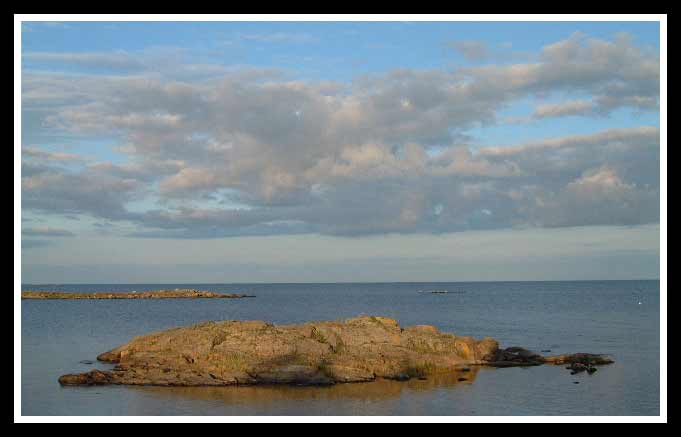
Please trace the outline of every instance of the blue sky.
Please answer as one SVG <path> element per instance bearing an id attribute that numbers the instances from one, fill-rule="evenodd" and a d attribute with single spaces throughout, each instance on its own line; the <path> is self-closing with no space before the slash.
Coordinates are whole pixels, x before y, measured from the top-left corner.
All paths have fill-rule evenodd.
<path id="1" fill-rule="evenodd" d="M 307 267 L 324 264 L 330 281 L 345 280 L 348 270 L 361 271 L 363 280 L 429 280 L 566 279 L 657 277 L 659 260 L 659 22 L 23 22 L 22 27 L 22 281 L 27 282 L 127 282 L 164 282 L 159 274 L 144 276 L 144 271 L 162 271 L 174 281 L 303 281 L 323 281 Z M 533 241 L 525 262 L 509 263 L 503 252 L 476 246 L 475 241 Z M 427 251 L 434 236 L 449 242 L 466 241 L 469 257 L 440 246 L 441 254 Z M 234 244 L 245 259 L 250 251 L 261 256 L 229 274 L 217 260 L 234 263 Z M 179 251 L 168 257 L 168 248 L 179 244 L 203 249 L 210 255 L 197 266 L 195 257 Z M 283 258 L 262 255 L 279 249 L 282 241 L 301 250 Z M 145 254 L 125 276 L 126 256 L 130 250 Z M 583 252 L 555 245 L 567 236 L 583 243 Z M 372 259 L 360 255 L 367 240 L 380 248 Z M 592 266 L 612 266 L 613 262 L 635 268 L 597 270 Z M 542 271 L 526 268 L 541 259 Z M 341 258 L 330 254 L 344 247 Z"/>

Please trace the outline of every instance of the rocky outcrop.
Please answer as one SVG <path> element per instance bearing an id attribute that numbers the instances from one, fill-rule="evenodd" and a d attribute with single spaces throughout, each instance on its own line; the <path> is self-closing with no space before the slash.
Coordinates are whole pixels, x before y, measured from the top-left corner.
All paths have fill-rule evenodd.
<path id="1" fill-rule="evenodd" d="M 512 347 L 502 350 L 498 350 L 488 356 L 485 357 L 485 361 L 487 361 L 487 365 L 494 367 L 505 367 L 528 366 L 537 366 L 545 363 L 545 358 L 540 355 L 520 347 Z"/>
<path id="2" fill-rule="evenodd" d="M 568 354 L 553 356 L 544 356 L 520 347 L 512 347 L 502 350 L 497 350 L 495 353 L 485 357 L 486 365 L 493 367 L 537 366 L 544 364 L 553 364 L 558 365 L 569 364 L 568 369 L 578 372 L 578 369 L 589 370 L 589 373 L 594 373 L 595 365 L 613 364 L 613 360 L 606 356 L 602 355 L 582 353 Z"/>
<path id="3" fill-rule="evenodd" d="M 63 385 L 104 385 L 108 384 L 178 386 L 215 386 L 263 384 L 330 385 L 338 383 L 368 382 L 377 379 L 406 380 L 450 373 L 464 374 L 474 365 L 490 365 L 500 367 L 511 365 L 535 365 L 553 362 L 557 364 L 568 362 L 571 356 L 543 357 L 520 348 L 500 350 L 497 342 L 489 337 L 482 340 L 441 332 L 433 326 L 421 325 L 403 328 L 393 319 L 381 317 L 360 317 L 341 321 L 315 322 L 296 325 L 278 326 L 259 321 L 236 321 L 208 322 L 192 326 L 172 329 L 135 338 L 129 343 L 99 355 L 97 360 L 117 364 L 111 371 L 94 370 L 86 373 L 61 376 L 58 381 Z"/>
<path id="4" fill-rule="evenodd" d="M 544 357 L 544 362 L 559 365 L 581 363 L 587 365 L 599 365 L 612 364 L 614 361 L 609 357 L 602 355 L 583 353 L 577 353 L 575 354 L 568 354 Z"/>
<path id="5" fill-rule="evenodd" d="M 239 298 L 256 297 L 245 294 L 229 294 L 191 289 L 175 289 L 173 290 L 163 290 L 136 292 L 106 292 L 78 293 L 51 291 L 24 291 L 20 294 L 22 299 L 35 299 L 39 300 L 54 299 L 152 299 L 175 298 Z"/>

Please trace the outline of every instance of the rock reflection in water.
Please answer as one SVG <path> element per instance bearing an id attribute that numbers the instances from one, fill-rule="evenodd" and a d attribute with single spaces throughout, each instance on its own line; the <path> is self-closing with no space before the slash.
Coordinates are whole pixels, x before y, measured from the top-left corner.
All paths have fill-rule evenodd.
<path id="1" fill-rule="evenodd" d="M 427 379 L 413 378 L 407 381 L 399 381 L 380 379 L 372 382 L 339 384 L 325 387 L 274 385 L 211 387 L 172 387 L 130 386 L 130 390 L 138 390 L 154 397 L 168 399 L 178 397 L 194 400 L 213 402 L 222 402 L 226 404 L 262 404 L 286 401 L 319 400 L 352 400 L 375 401 L 399 398 L 405 391 L 420 392 L 443 388 L 451 388 L 473 383 L 480 368 L 471 367 L 469 371 L 456 371 L 445 374 L 430 375 Z"/>

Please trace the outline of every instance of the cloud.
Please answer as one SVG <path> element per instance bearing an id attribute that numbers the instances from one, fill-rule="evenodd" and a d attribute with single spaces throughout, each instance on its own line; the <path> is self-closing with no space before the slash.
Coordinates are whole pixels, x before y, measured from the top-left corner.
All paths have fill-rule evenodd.
<path id="1" fill-rule="evenodd" d="M 270 33 L 259 33 L 237 34 L 237 40 L 267 43 L 307 43 L 316 42 L 317 38 L 309 34 L 303 33 L 274 32 Z"/>
<path id="2" fill-rule="evenodd" d="M 462 55 L 466 59 L 470 61 L 482 61 L 488 59 L 491 54 L 489 49 L 486 43 L 482 41 L 472 40 L 458 40 L 454 41 L 450 41 L 447 45 Z"/>
<path id="3" fill-rule="evenodd" d="M 550 216 L 547 224 L 551 226 L 577 226 L 587 224 L 601 224 L 615 221 L 620 224 L 633 225 L 643 222 L 655 222 L 659 220 L 659 194 L 656 189 L 642 187 L 624 181 L 618 171 L 607 166 L 586 170 L 583 175 L 568 184 L 560 194 L 561 198 L 556 201 L 557 212 Z M 602 210 L 608 210 L 608 215 L 603 215 Z"/>
<path id="4" fill-rule="evenodd" d="M 34 237 L 36 236 L 41 237 L 72 237 L 76 235 L 72 232 L 67 230 L 55 228 L 47 227 L 41 227 L 39 228 L 30 228 L 22 229 L 22 235 Z"/>
<path id="5" fill-rule="evenodd" d="M 257 74 L 229 74 L 187 80 L 153 74 L 78 76 L 59 74 L 26 74 L 23 100 L 46 111 L 43 129 L 83 136 L 119 138 L 118 150 L 129 156 L 127 164 L 90 163 L 80 170 L 62 168 L 47 160 L 29 159 L 22 163 L 22 208 L 56 214 L 82 214 L 136 225 L 134 236 L 200 238 L 253 234 L 318 233 L 349 236 L 388 233 L 442 232 L 515 227 L 650 223 L 659 220 L 659 129 L 651 126 L 606 130 L 588 135 L 559 137 L 521 145 L 478 148 L 469 146 L 469 130 L 497 122 L 498 112 L 519 99 L 547 93 L 587 95 L 591 98 L 538 106 L 535 117 L 553 117 L 588 112 L 605 113 L 619 107 L 654 111 L 659 97 L 659 58 L 622 35 L 609 42 L 577 35 L 543 48 L 537 62 L 464 68 L 452 71 L 400 69 L 359 78 L 350 84 L 287 80 L 264 70 Z"/>
<path id="6" fill-rule="evenodd" d="M 93 168 L 87 168 L 81 171 L 71 171 L 56 167 L 41 167 L 39 171 L 27 172 L 22 171 L 22 209 L 62 214 L 88 214 L 93 216 L 120 220 L 128 218 L 130 214 L 124 206 L 127 202 L 133 200 L 133 194 L 142 188 L 142 179 L 126 178 Z"/>
<path id="7" fill-rule="evenodd" d="M 582 34 L 576 33 L 567 39 L 544 47 L 539 56 L 539 62 L 522 64 L 504 65 L 491 65 L 480 67 L 471 67 L 464 70 L 468 77 L 479 87 L 497 95 L 542 93 L 559 91 L 588 93 L 593 95 L 598 109 L 607 112 L 619 107 L 633 106 L 638 109 L 651 109 L 657 107 L 659 100 L 659 58 L 656 52 L 634 46 L 631 39 L 625 35 L 620 35 L 613 41 L 588 38 Z"/>
<path id="8" fill-rule="evenodd" d="M 54 62 L 79 65 L 89 67 L 102 68 L 120 70 L 140 70 L 145 68 L 144 64 L 131 55 L 125 52 L 103 53 L 92 52 L 74 53 L 32 52 L 22 54 L 22 58 L 30 61 L 47 62 Z"/>
<path id="9" fill-rule="evenodd" d="M 537 107 L 534 112 L 533 117 L 537 119 L 558 117 L 576 115 L 588 115 L 594 112 L 594 103 L 589 101 L 579 100 L 571 101 L 554 104 L 545 104 Z"/>
<path id="10" fill-rule="evenodd" d="M 558 226 L 653 223 L 659 220 L 659 190 L 656 163 L 659 158 L 659 131 L 655 128 L 636 128 L 601 132 L 593 135 L 566 137 L 520 146 L 482 149 L 475 153 L 460 146 L 429 157 L 419 145 L 410 145 L 400 151 L 376 145 L 345 149 L 335 160 L 323 159 L 303 173 L 268 176 L 250 190 L 219 167 L 185 167 L 165 178 L 161 177 L 159 195 L 174 199 L 173 190 L 183 190 L 186 197 L 164 209 L 134 212 L 125 208 L 125 202 L 146 184 L 141 173 L 126 172 L 114 166 L 92 166 L 80 173 L 73 174 L 52 170 L 25 178 L 23 187 L 26 208 L 63 213 L 81 212 L 108 219 L 134 222 L 143 227 L 134 236 L 185 238 L 203 238 L 236 235 L 261 235 L 311 232 L 346 236 L 385 233 L 442 232 L 527 226 Z M 206 192 L 220 199 L 219 189 L 235 188 L 233 199 L 251 206 L 244 208 L 207 207 L 193 204 Z"/>
<path id="11" fill-rule="evenodd" d="M 56 152 L 44 150 L 38 148 L 26 147 L 22 147 L 22 160 L 29 160 L 33 162 L 52 163 L 82 163 L 91 159 L 82 155 L 60 152 Z"/>

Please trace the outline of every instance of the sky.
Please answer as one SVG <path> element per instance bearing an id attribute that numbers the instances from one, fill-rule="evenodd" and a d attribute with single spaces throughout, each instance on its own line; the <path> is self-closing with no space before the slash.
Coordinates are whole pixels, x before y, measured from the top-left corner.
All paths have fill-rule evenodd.
<path id="1" fill-rule="evenodd" d="M 21 34 L 21 254 L 23 283 L 150 283 L 561 280 L 660 278 L 660 28 L 655 22 L 24 22 Z"/>

